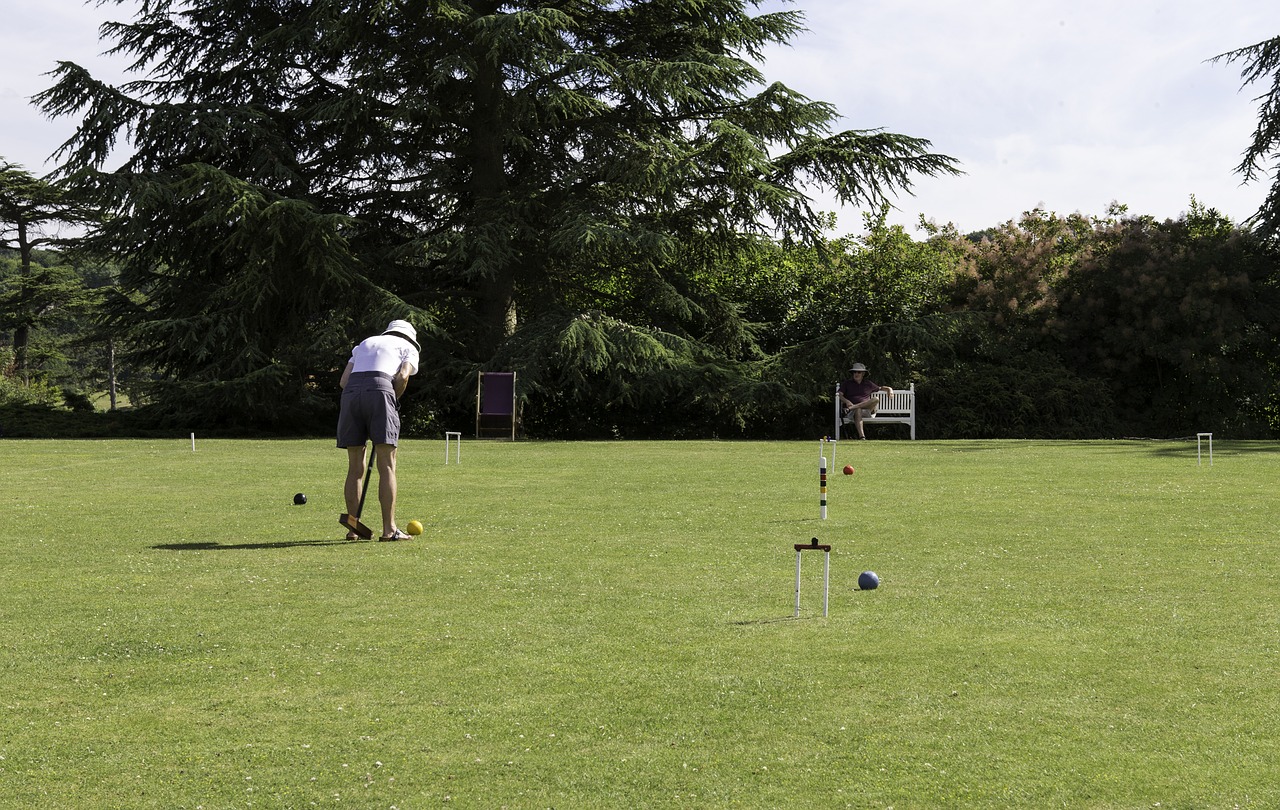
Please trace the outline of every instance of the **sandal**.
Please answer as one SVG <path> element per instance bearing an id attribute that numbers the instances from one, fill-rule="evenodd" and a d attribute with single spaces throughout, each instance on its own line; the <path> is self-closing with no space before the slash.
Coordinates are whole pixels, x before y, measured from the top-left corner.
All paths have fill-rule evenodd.
<path id="1" fill-rule="evenodd" d="M 359 535 L 353 531 L 349 531 L 346 535 L 346 540 L 350 542 L 356 541 L 360 539 Z"/>
<path id="2" fill-rule="evenodd" d="M 383 542 L 400 541 L 412 539 L 412 536 L 398 529 L 397 529 L 390 535 L 380 536 L 378 541 Z"/>

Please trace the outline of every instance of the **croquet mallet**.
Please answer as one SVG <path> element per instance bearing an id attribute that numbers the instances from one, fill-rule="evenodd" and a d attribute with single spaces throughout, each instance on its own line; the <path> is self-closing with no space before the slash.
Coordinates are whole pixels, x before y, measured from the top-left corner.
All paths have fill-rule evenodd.
<path id="1" fill-rule="evenodd" d="M 371 539 L 373 535 L 372 530 L 361 522 L 360 519 L 368 489 L 376 456 L 375 447 L 369 447 L 370 457 L 357 510 L 355 515 L 344 513 L 339 516 L 339 523 L 358 536 L 363 539 Z"/>

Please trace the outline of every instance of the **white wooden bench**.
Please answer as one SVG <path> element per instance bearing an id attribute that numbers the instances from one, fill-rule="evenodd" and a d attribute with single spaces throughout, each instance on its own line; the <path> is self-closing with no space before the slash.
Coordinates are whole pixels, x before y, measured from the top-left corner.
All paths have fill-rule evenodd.
<path id="1" fill-rule="evenodd" d="M 863 416 L 864 431 L 867 425 L 894 423 L 908 425 L 910 429 L 910 437 L 913 441 L 916 437 L 916 419 L 914 382 L 905 389 L 894 389 L 892 393 L 880 393 L 875 395 L 879 401 L 875 416 Z M 852 424 L 851 418 L 843 419 L 839 394 L 840 387 L 837 383 L 835 401 L 835 426 L 834 437 L 839 441 L 842 425 Z"/>

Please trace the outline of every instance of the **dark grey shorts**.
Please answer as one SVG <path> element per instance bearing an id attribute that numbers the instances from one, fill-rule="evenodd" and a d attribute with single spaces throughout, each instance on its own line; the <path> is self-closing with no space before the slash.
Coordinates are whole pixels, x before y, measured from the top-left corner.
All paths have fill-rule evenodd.
<path id="1" fill-rule="evenodd" d="M 361 372 L 351 374 L 342 395 L 337 431 L 337 447 L 362 446 L 371 439 L 376 444 L 397 445 L 400 431 L 400 420 L 391 376 L 380 372 Z"/>

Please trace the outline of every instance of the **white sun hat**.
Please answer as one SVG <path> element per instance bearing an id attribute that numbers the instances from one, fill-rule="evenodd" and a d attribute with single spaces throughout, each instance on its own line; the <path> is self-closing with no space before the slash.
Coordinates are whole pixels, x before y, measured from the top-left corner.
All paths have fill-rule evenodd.
<path id="1" fill-rule="evenodd" d="M 406 320 L 397 319 L 390 322 L 382 334 L 387 335 L 392 335 L 400 337 L 406 340 L 413 345 L 415 349 L 420 351 L 421 348 L 417 340 L 416 330 L 413 325 Z"/>

